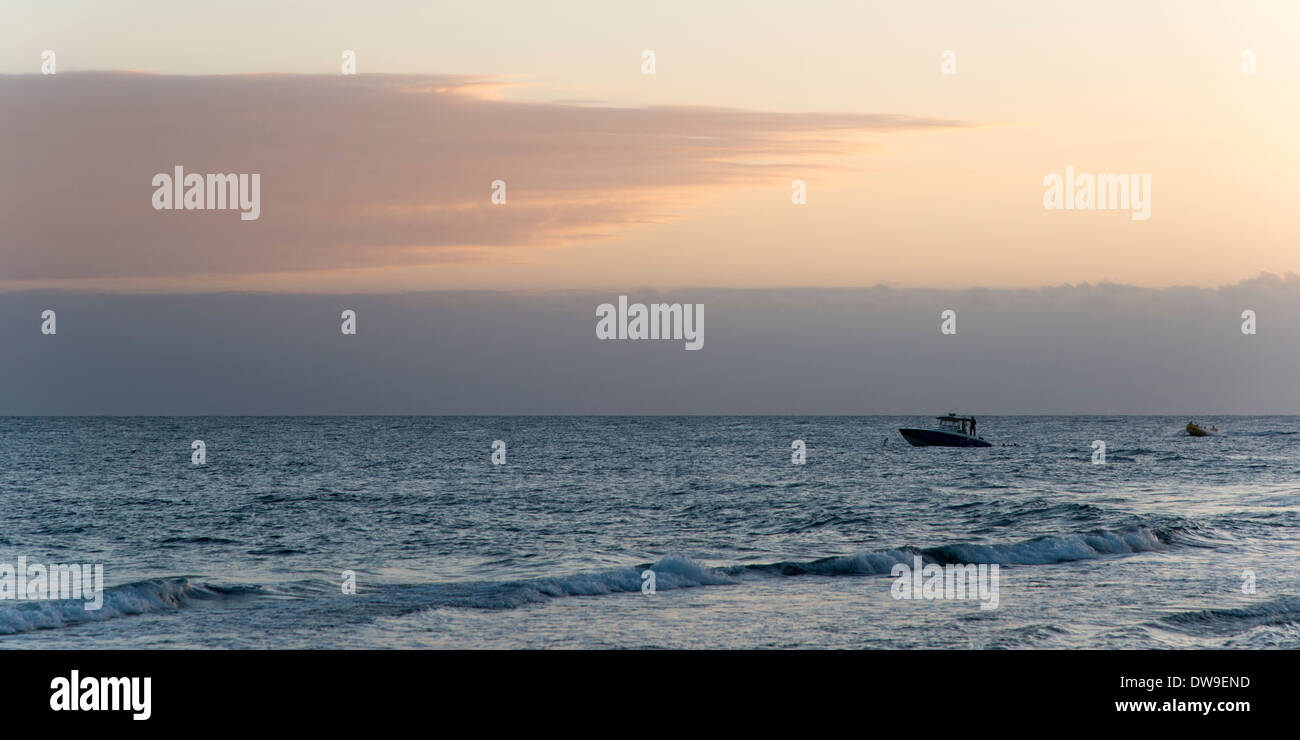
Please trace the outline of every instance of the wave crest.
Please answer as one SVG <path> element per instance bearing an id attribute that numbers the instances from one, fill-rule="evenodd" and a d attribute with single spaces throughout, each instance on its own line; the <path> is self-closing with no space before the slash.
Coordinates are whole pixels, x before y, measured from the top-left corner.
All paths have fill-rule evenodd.
<path id="1" fill-rule="evenodd" d="M 101 609 L 86 610 L 86 601 L 79 599 L 24 601 L 0 601 L 0 635 L 24 633 L 44 629 L 53 629 L 126 616 L 163 612 L 191 606 L 199 602 L 229 598 L 258 591 L 255 587 L 228 588 L 192 582 L 188 577 L 172 577 L 134 582 L 104 589 Z"/>
<path id="2" fill-rule="evenodd" d="M 949 564 L 961 563 L 1015 565 L 1050 564 L 1166 549 L 1168 545 L 1150 529 L 1141 527 L 1130 530 L 1042 537 L 1018 543 L 988 545 L 954 544 L 922 549 L 908 546 L 884 551 L 867 551 L 806 561 L 792 561 L 712 567 L 689 558 L 674 556 L 636 567 L 522 581 L 443 584 L 407 587 L 403 595 L 415 609 L 454 607 L 486 609 L 507 609 L 564 597 L 630 593 L 641 591 L 643 570 L 654 570 L 657 590 L 738 584 L 749 578 L 804 576 L 887 576 L 896 564 L 911 564 L 917 555 L 926 563 Z"/>

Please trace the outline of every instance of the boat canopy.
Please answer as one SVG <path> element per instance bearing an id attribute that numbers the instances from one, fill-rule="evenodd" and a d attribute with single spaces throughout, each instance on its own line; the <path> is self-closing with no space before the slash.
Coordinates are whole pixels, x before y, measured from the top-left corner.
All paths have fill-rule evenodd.
<path id="1" fill-rule="evenodd" d="M 955 413 L 951 413 L 946 416 L 936 417 L 940 423 L 940 427 L 951 427 L 957 429 L 963 434 L 973 434 L 975 426 L 975 419 L 972 417 L 960 417 L 955 415 Z"/>

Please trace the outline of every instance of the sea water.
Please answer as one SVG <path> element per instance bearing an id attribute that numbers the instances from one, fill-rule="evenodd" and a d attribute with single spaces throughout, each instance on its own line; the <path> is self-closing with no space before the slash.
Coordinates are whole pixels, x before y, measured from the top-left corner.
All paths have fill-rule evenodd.
<path id="1" fill-rule="evenodd" d="M 1300 638 L 1300 417 L 1196 417 L 1225 431 L 1220 437 L 1190 438 L 1183 417 L 979 417 L 979 430 L 993 448 L 910 448 L 896 429 L 929 424 L 926 417 L 369 417 L 0 417 L 0 562 L 102 563 L 106 585 L 101 609 L 87 610 L 83 600 L 0 600 L 0 647 L 19 648 L 1297 648 Z M 999 565 L 996 609 L 971 599 L 897 599 L 895 567 L 921 563 Z M 803 440 L 806 463 L 792 463 L 793 441 Z M 204 464 L 192 464 L 193 441 L 204 441 Z M 496 441 L 504 442 L 504 464 L 492 463 Z M 1104 463 L 1097 461 L 1095 441 L 1105 442 Z"/>

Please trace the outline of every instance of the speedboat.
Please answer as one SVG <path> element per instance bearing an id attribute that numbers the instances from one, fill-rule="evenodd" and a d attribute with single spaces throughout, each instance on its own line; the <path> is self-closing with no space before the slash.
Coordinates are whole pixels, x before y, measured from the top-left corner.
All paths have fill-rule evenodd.
<path id="1" fill-rule="evenodd" d="M 1208 429 L 1204 427 L 1191 422 L 1186 425 L 1186 431 L 1190 436 L 1199 437 L 1211 436 L 1220 434 L 1220 430 L 1217 429 L 1217 426 L 1212 426 Z"/>
<path id="2" fill-rule="evenodd" d="M 974 417 L 959 417 L 954 413 L 950 413 L 946 416 L 936 417 L 939 423 L 937 429 L 899 428 L 900 433 L 912 446 L 978 447 L 991 447 L 992 445 L 976 435 L 976 421 Z"/>

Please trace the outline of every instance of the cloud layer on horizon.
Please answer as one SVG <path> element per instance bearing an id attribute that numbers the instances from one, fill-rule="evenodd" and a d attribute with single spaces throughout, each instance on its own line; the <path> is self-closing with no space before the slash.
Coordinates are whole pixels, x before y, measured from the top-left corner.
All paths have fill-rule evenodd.
<path id="1" fill-rule="evenodd" d="M 704 303 L 704 349 L 685 352 L 682 341 L 598 341 L 595 308 L 618 295 L 591 291 L 519 292 L 453 291 L 384 295 L 197 294 L 193 295 L 131 295 L 41 291 L 0 293 L 0 343 L 10 361 L 0 364 L 0 414 L 797 414 L 929 414 L 957 410 L 979 414 L 1163 413 L 1230 414 L 1300 413 L 1295 367 L 1300 366 L 1300 277 L 1268 275 L 1215 289 L 1084 285 L 1031 290 L 811 289 L 632 292 L 631 301 Z M 341 310 L 357 311 L 357 335 L 340 334 Z M 1257 313 L 1258 335 L 1243 335 L 1240 314 L 1247 308 Z M 957 311 L 957 334 L 940 334 L 940 313 Z M 40 333 L 43 310 L 57 311 L 57 335 Z"/>
<path id="2" fill-rule="evenodd" d="M 6 229 L 0 245 L 0 277 L 10 288 L 25 281 L 272 273 L 424 264 L 481 258 L 495 249 L 541 246 L 601 235 L 670 217 L 704 188 L 740 184 L 824 166 L 828 157 L 860 151 L 865 134 L 961 125 L 951 121 L 893 115 L 793 114 L 691 107 L 627 108 L 509 102 L 480 94 L 498 81 L 475 77 L 420 75 L 241 75 L 193 77 L 110 72 L 0 76 L 0 137 L 7 143 L 0 155 L 0 214 Z M 154 211 L 152 177 L 177 165 L 189 173 L 261 173 L 261 219 L 243 222 L 231 211 Z M 501 208 L 489 204 L 490 182 L 506 180 L 509 204 Z"/>

